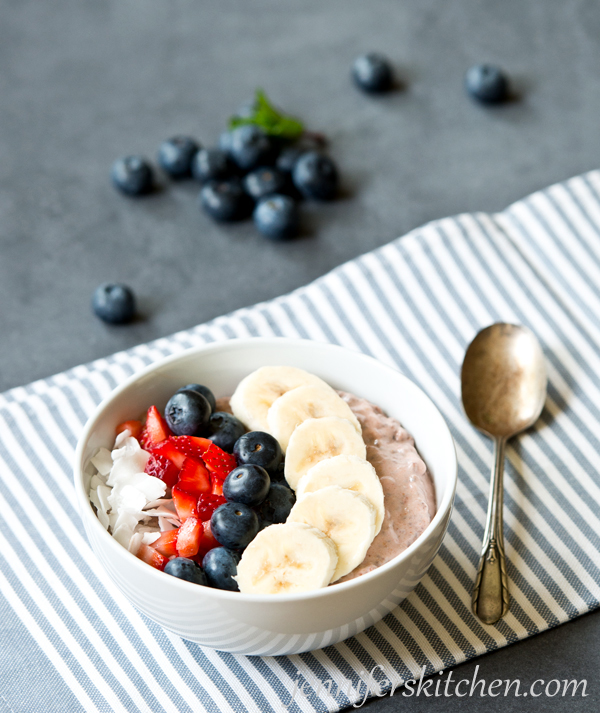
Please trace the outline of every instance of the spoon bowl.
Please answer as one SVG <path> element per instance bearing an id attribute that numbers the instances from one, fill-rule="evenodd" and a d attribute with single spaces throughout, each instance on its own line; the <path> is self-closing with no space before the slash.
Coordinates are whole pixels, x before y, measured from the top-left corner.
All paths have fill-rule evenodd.
<path id="1" fill-rule="evenodd" d="M 491 478 L 489 503 L 481 557 L 472 598 L 473 611 L 485 624 L 494 624 L 507 613 L 510 601 L 505 563 L 503 527 L 503 478 L 505 445 L 508 439 L 532 426 L 540 416 L 546 398 L 547 378 L 543 352 L 535 335 L 523 326 L 504 323 L 496 323 L 480 331 L 468 347 L 463 363 L 461 376 L 462 400 L 466 415 L 474 426 L 494 440 L 495 461 Z"/>

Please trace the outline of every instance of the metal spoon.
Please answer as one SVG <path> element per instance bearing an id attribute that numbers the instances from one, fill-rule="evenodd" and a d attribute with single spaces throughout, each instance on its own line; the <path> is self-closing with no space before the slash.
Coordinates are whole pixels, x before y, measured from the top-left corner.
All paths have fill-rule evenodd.
<path id="1" fill-rule="evenodd" d="M 543 354 L 538 340 L 530 330 L 522 326 L 497 322 L 479 332 L 466 350 L 461 376 L 463 404 L 466 414 L 473 425 L 494 440 L 495 462 L 491 477 L 489 502 L 481 558 L 472 597 L 473 612 L 485 624 L 494 624 L 507 613 L 510 601 L 505 563 L 503 528 L 503 479 L 505 446 L 508 439 L 533 425 L 541 413 L 546 397 L 547 376 Z"/>

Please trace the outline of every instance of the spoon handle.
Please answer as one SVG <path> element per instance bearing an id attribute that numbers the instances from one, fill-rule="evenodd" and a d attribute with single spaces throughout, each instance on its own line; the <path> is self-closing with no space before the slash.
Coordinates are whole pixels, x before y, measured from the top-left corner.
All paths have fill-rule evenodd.
<path id="1" fill-rule="evenodd" d="M 510 600 L 505 562 L 503 527 L 503 486 L 504 456 L 506 439 L 498 437 L 495 441 L 495 464 L 492 472 L 487 517 L 481 556 L 472 597 L 472 609 L 476 616 L 485 624 L 494 624 L 508 612 Z"/>

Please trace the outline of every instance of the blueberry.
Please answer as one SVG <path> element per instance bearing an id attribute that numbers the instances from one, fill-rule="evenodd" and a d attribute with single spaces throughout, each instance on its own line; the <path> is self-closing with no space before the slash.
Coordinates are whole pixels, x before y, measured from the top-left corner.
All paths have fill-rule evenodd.
<path id="1" fill-rule="evenodd" d="M 209 420 L 207 432 L 207 437 L 220 448 L 226 452 L 231 453 L 236 442 L 246 429 L 242 422 L 238 420 L 235 416 L 225 412 L 214 412 L 211 416 Z"/>
<path id="2" fill-rule="evenodd" d="M 475 99 L 483 103 L 500 103 L 504 101 L 508 98 L 508 81 L 506 76 L 499 67 L 485 64 L 472 66 L 465 75 L 465 86 L 469 95 Z"/>
<path id="3" fill-rule="evenodd" d="M 130 322 L 134 318 L 136 308 L 135 297 L 131 289 L 125 285 L 119 284 L 103 283 L 94 292 L 92 298 L 92 309 L 95 315 L 107 323 L 116 324 L 122 324 Z"/>
<path id="4" fill-rule="evenodd" d="M 275 158 L 275 150 L 274 143 L 268 135 L 256 125 L 250 124 L 237 127 L 231 133 L 229 141 L 229 153 L 234 162 L 244 171 L 249 171 L 260 166 L 271 164 Z"/>
<path id="5" fill-rule="evenodd" d="M 254 507 L 258 505 L 264 500 L 268 493 L 271 481 L 268 472 L 263 468 L 256 465 L 245 464 L 237 467 L 228 474 L 223 484 L 223 494 L 226 499 L 231 502 L 240 503 Z"/>
<path id="6" fill-rule="evenodd" d="M 235 591 L 239 591 L 238 583 L 231 577 L 237 575 L 237 565 L 241 557 L 239 553 L 224 547 L 215 547 L 206 554 L 203 559 L 202 565 L 209 586 L 220 589 Z"/>
<path id="7" fill-rule="evenodd" d="M 235 444 L 233 452 L 237 459 L 239 465 L 248 464 L 260 466 L 266 470 L 270 474 L 275 474 L 282 462 L 283 457 L 281 448 L 278 441 L 274 437 L 268 433 L 259 431 L 251 431 L 241 436 Z"/>
<path id="8" fill-rule="evenodd" d="M 231 150 L 231 143 L 232 131 L 225 131 L 220 134 L 218 144 L 218 148 L 225 153 L 229 155 Z"/>
<path id="9" fill-rule="evenodd" d="M 260 200 L 254 210 L 253 217 L 256 228 L 265 236 L 275 240 L 286 239 L 297 235 L 299 227 L 299 213 L 297 203 L 288 195 L 274 194 Z"/>
<path id="10" fill-rule="evenodd" d="M 201 148 L 195 155 L 192 162 L 192 173 L 195 178 L 203 183 L 215 180 L 221 180 L 226 179 L 233 175 L 234 169 L 231 161 L 226 153 L 219 149 L 207 149 Z"/>
<path id="11" fill-rule="evenodd" d="M 285 522 L 296 500 L 294 492 L 286 485 L 282 483 L 273 483 L 270 487 L 267 496 L 258 509 L 258 514 L 262 522 L 270 524 L 283 523 Z"/>
<path id="12" fill-rule="evenodd" d="M 117 160 L 113 165 L 111 172 L 111 178 L 115 187 L 125 194 L 131 196 L 138 196 L 146 194 L 152 191 L 153 185 L 153 172 L 150 163 L 144 158 L 140 156 L 128 156 Z"/>
<path id="13" fill-rule="evenodd" d="M 255 200 L 274 194 L 285 192 L 288 184 L 288 181 L 283 173 L 276 168 L 266 167 L 261 167 L 247 174 L 243 181 L 246 192 Z"/>
<path id="14" fill-rule="evenodd" d="M 165 418 L 170 429 L 176 435 L 197 435 L 205 431 L 211 412 L 210 404 L 205 397 L 196 391 L 188 390 L 182 390 L 174 394 L 169 400 L 165 409 Z"/>
<path id="15" fill-rule="evenodd" d="M 379 93 L 387 91 L 391 88 L 393 80 L 393 75 L 391 65 L 386 57 L 377 53 L 370 53 L 357 57 L 353 62 L 351 74 L 356 85 L 362 90 L 371 93 Z"/>
<path id="16" fill-rule="evenodd" d="M 203 385 L 194 383 L 185 386 L 177 391 L 191 390 L 199 393 L 206 398 L 210 405 L 211 409 L 211 413 L 216 410 L 216 400 L 214 395 L 212 391 L 207 387 Z"/>
<path id="17" fill-rule="evenodd" d="M 251 198 L 247 195 L 238 181 L 228 181 L 218 182 L 214 181 L 207 184 L 202 189 L 199 196 L 201 206 L 206 213 L 215 220 L 222 222 L 231 222 L 245 219 L 251 214 L 253 206 Z"/>
<path id="18" fill-rule="evenodd" d="M 299 158 L 307 150 L 293 146 L 282 150 L 277 159 L 276 164 L 277 169 L 281 172 L 291 174 L 296 163 Z"/>
<path id="19" fill-rule="evenodd" d="M 309 151 L 300 156 L 294 167 L 292 175 L 294 184 L 305 197 L 321 200 L 329 200 L 335 197 L 338 187 L 338 174 L 336 166 L 330 158 L 317 151 Z"/>
<path id="20" fill-rule="evenodd" d="M 274 471 L 270 471 L 271 481 L 274 482 L 283 482 L 287 487 L 287 481 L 285 481 L 285 477 L 284 473 L 285 469 L 285 463 L 283 459 L 280 464 Z"/>
<path id="21" fill-rule="evenodd" d="M 259 530 L 259 523 L 255 511 L 247 505 L 235 502 L 227 502 L 217 508 L 211 517 L 210 526 L 212 533 L 219 543 L 226 548 L 238 550 L 243 549 L 253 540 Z"/>
<path id="22" fill-rule="evenodd" d="M 182 136 L 177 136 L 162 143 L 159 148 L 158 155 L 158 162 L 165 172 L 174 178 L 184 178 L 191 175 L 192 160 L 200 148 L 197 142 L 193 138 Z"/>
<path id="23" fill-rule="evenodd" d="M 193 560 L 181 557 L 177 557 L 168 561 L 165 567 L 164 572 L 175 577 L 200 585 L 207 585 L 207 578 L 202 568 Z"/>

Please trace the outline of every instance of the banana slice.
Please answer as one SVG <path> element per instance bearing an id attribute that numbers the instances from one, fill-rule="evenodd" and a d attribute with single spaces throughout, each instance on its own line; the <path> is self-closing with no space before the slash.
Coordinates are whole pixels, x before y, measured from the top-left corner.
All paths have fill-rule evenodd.
<path id="1" fill-rule="evenodd" d="M 369 500 L 363 495 L 354 491 L 332 485 L 306 495 L 294 505 L 288 517 L 288 523 L 301 522 L 313 526 L 329 537 L 337 545 L 338 561 L 332 578 L 332 582 L 349 573 L 363 561 L 367 551 L 375 536 L 376 510 Z"/>
<path id="2" fill-rule="evenodd" d="M 286 454 L 284 474 L 289 485 L 295 490 L 301 477 L 315 464 L 325 459 L 342 454 L 353 455 L 366 459 L 366 447 L 361 436 L 350 421 L 336 417 L 324 417 L 315 419 L 311 418 L 306 420 L 294 430 L 289 440 Z"/>
<path id="3" fill-rule="evenodd" d="M 236 579 L 241 593 L 268 594 L 305 592 L 328 586 L 338 563 L 337 549 L 332 540 L 316 528 L 300 522 L 271 525 L 260 532 L 245 550 L 237 567 Z"/>
<path id="4" fill-rule="evenodd" d="M 233 414 L 251 430 L 268 431 L 267 412 L 275 400 L 289 391 L 303 385 L 312 384 L 333 391 L 322 379 L 299 368 L 288 366 L 266 366 L 258 369 L 247 376 L 240 382 L 231 398 L 230 403 Z"/>
<path id="5" fill-rule="evenodd" d="M 318 418 L 334 416 L 348 420 L 353 424 L 358 433 L 362 433 L 360 423 L 348 405 L 330 386 L 325 389 L 317 385 L 305 385 L 290 390 L 274 401 L 268 412 L 267 419 L 269 431 L 279 442 L 284 453 L 286 451 L 289 439 L 295 428 L 309 418 Z"/>
<path id="6" fill-rule="evenodd" d="M 301 477 L 296 490 L 296 496 L 299 501 L 306 495 L 332 485 L 336 485 L 364 495 L 371 503 L 376 510 L 375 531 L 375 536 L 380 532 L 385 513 L 384 502 L 384 495 L 380 480 L 373 466 L 368 461 L 353 455 L 339 455 L 319 462 L 313 466 Z"/>

